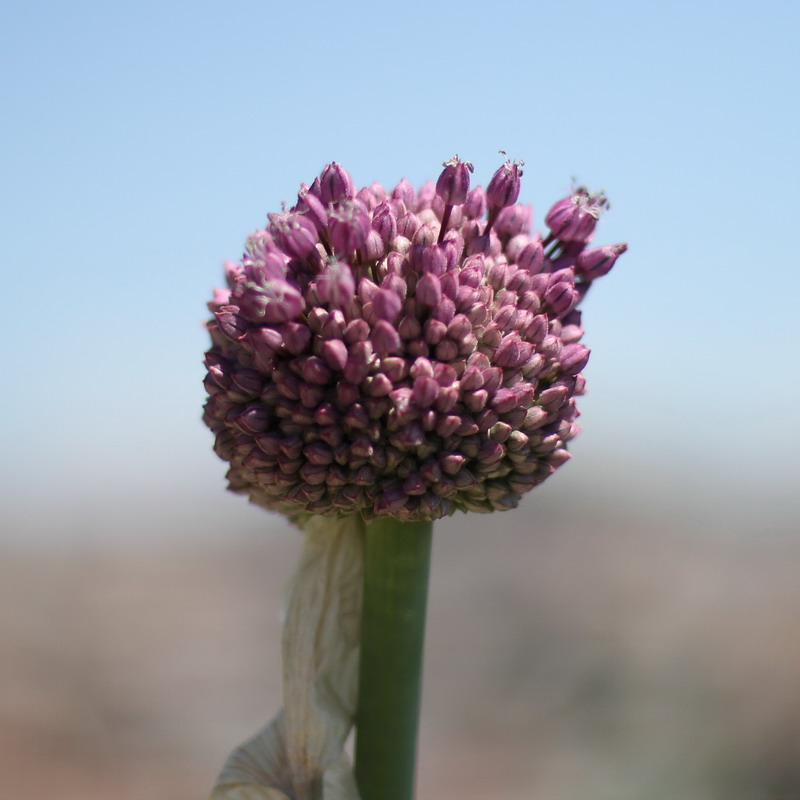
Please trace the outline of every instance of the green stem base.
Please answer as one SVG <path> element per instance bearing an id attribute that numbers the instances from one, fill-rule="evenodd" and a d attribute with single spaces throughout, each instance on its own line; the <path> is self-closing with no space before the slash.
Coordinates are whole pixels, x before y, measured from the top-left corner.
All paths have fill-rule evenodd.
<path id="1" fill-rule="evenodd" d="M 361 800 L 409 800 L 413 798 L 427 594 L 432 536 L 432 522 L 402 522 L 388 517 L 368 523 L 366 529 L 358 711 L 356 721 L 355 774 Z"/>

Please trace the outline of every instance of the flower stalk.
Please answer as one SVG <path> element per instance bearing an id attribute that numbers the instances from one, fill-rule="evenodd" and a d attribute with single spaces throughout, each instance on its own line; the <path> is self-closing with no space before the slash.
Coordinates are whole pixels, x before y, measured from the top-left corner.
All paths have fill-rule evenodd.
<path id="1" fill-rule="evenodd" d="M 410 800 L 413 796 L 428 581 L 432 535 L 432 522 L 404 522 L 391 518 L 378 518 L 367 525 L 365 544 L 363 609 L 362 615 L 355 773 L 361 800 Z"/>
<path id="2" fill-rule="evenodd" d="M 594 280 L 606 274 L 628 246 L 621 244 L 588 248 L 607 198 L 579 186 L 546 213 L 547 234 L 532 233 L 532 208 L 518 203 L 523 162 L 506 160 L 484 188 L 469 189 L 472 164 L 456 156 L 445 162 L 437 183 L 427 182 L 417 191 L 405 178 L 389 191 L 376 182 L 358 189 L 342 165 L 330 163 L 310 185 L 303 184 L 293 208 L 268 215 L 268 223 L 248 237 L 240 261 L 226 263 L 226 288 L 215 290 L 209 309 L 205 421 L 215 435 L 215 452 L 229 463 L 229 488 L 267 509 L 284 513 L 307 532 L 309 548 L 294 583 L 291 620 L 284 640 L 285 708 L 259 735 L 235 751 L 218 784 L 214 800 L 320 800 L 392 800 L 412 800 L 432 521 L 458 512 L 508 511 L 569 459 L 568 444 L 579 431 L 577 400 L 584 392 L 583 369 L 588 360 L 579 305 Z M 366 525 L 363 614 L 360 648 L 360 688 L 356 690 L 359 608 L 361 547 L 353 548 Z M 355 718 L 357 728 L 355 780 L 342 748 Z"/>

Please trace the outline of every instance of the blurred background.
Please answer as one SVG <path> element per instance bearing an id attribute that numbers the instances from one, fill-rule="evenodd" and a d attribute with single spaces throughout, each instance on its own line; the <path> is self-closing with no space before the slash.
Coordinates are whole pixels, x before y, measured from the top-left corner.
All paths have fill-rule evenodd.
<path id="1" fill-rule="evenodd" d="M 630 242 L 630 250 L 585 303 L 586 341 L 593 349 L 575 458 L 513 513 L 453 518 L 440 524 L 435 540 L 418 785 L 420 800 L 796 800 L 800 795 L 800 398 L 797 231 L 800 6 L 791 2 L 555 3 L 362 3 L 28 1 L 4 6 L 0 28 L 0 248 L 4 276 L 0 579 L 0 795 L 74 800 L 186 800 L 205 796 L 229 750 L 265 722 L 279 705 L 279 610 L 301 541 L 284 522 L 225 492 L 224 471 L 201 421 L 205 302 L 247 235 L 332 159 L 344 163 L 359 184 L 433 178 L 454 152 L 473 161 L 481 184 L 501 162 L 498 148 L 526 161 L 521 200 L 532 204 L 537 228 L 551 203 L 568 192 L 572 178 L 609 192 L 614 210 L 602 219 L 596 243 Z"/>

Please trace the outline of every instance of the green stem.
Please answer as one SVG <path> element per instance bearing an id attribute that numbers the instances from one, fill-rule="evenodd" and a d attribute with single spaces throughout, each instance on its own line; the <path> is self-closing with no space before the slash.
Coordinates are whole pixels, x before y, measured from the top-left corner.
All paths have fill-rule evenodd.
<path id="1" fill-rule="evenodd" d="M 413 796 L 427 592 L 432 534 L 432 522 L 402 522 L 389 517 L 371 521 L 366 527 L 363 602 L 355 770 L 361 800 L 410 800 Z"/>

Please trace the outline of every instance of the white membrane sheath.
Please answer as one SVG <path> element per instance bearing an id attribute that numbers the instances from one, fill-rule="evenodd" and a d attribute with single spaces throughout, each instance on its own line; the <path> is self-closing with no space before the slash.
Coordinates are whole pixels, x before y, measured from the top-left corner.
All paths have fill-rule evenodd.
<path id="1" fill-rule="evenodd" d="M 353 724 L 357 701 L 359 644 L 363 567 L 364 521 L 355 515 L 339 519 L 319 516 L 311 517 L 304 526 L 305 542 L 300 564 L 290 584 L 283 636 L 283 708 L 259 733 L 232 752 L 219 776 L 210 800 L 358 800 L 358 793 L 344 745 Z"/>

